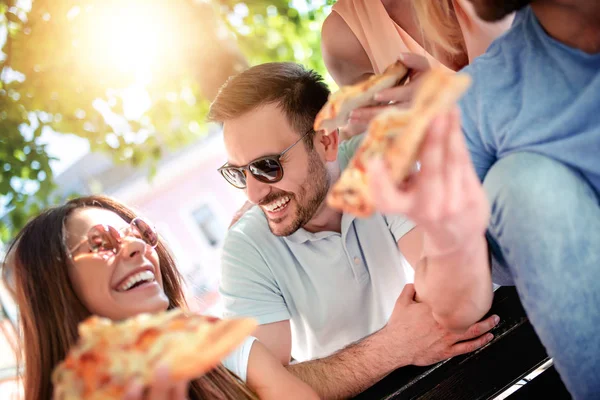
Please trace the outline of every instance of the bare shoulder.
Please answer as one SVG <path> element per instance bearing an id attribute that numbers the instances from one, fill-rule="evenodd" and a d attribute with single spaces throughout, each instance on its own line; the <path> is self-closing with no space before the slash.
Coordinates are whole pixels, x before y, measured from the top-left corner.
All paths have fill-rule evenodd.
<path id="1" fill-rule="evenodd" d="M 352 31 L 344 19 L 337 12 L 332 11 L 323 23 L 321 34 L 322 38 L 322 53 L 325 64 L 329 72 L 338 85 L 348 85 L 354 83 L 365 74 L 373 72 L 369 59 L 359 40 Z"/>

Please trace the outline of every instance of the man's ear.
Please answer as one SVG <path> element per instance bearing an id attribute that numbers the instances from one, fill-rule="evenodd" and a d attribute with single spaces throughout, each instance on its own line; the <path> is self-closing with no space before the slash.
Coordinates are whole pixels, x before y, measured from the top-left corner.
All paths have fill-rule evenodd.
<path id="1" fill-rule="evenodd" d="M 337 160 L 337 156 L 339 143 L 339 130 L 337 129 L 326 135 L 324 129 L 316 132 L 314 141 L 315 145 L 324 156 L 326 162 L 332 162 Z"/>

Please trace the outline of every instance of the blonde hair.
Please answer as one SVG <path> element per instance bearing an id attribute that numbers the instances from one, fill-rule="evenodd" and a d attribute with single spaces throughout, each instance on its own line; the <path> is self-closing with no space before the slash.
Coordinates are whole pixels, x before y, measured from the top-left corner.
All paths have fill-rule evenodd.
<path id="1" fill-rule="evenodd" d="M 468 60 L 466 46 L 461 28 L 456 14 L 456 10 L 452 0 L 413 0 L 412 4 L 418 25 L 422 31 L 426 46 L 429 47 L 428 51 L 433 54 L 436 45 L 451 55 L 457 62 L 467 64 Z"/>

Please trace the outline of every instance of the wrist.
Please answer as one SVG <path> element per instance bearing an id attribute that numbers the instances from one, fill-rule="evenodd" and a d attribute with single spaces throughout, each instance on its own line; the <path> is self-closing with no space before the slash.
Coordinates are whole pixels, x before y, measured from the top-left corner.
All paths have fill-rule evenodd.
<path id="1" fill-rule="evenodd" d="M 424 232 L 423 245 L 423 258 L 433 259 L 434 258 L 445 258 L 454 256 L 461 253 L 469 252 L 484 239 L 485 241 L 485 234 L 478 232 L 462 236 L 456 234 L 451 232 L 444 232 L 440 230 L 435 232 Z"/>
<path id="2" fill-rule="evenodd" d="M 374 345 L 378 350 L 373 356 L 379 360 L 385 358 L 389 360 L 386 374 L 398 368 L 414 364 L 414 356 L 410 347 L 405 344 L 407 342 L 404 337 L 399 336 L 397 331 L 393 325 L 389 322 L 380 330 L 369 336 L 369 339 L 373 340 Z"/>
<path id="3" fill-rule="evenodd" d="M 480 299 L 487 296 L 487 292 L 491 289 L 491 271 L 489 267 L 487 242 L 484 235 L 479 235 L 453 251 L 433 256 L 425 256 L 421 259 L 418 267 L 415 271 L 415 287 L 418 297 L 418 301 L 427 303 L 434 310 L 436 315 L 448 315 L 455 316 L 460 308 L 464 308 L 458 304 L 463 304 L 468 309 L 472 309 L 473 305 L 478 302 L 474 299 Z M 457 275 L 461 279 L 456 279 Z"/>

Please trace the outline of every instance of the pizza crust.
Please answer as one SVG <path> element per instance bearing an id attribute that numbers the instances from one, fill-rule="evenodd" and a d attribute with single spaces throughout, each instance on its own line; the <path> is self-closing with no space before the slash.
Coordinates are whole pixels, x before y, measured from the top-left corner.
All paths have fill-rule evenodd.
<path id="1" fill-rule="evenodd" d="M 353 110 L 361 107 L 372 106 L 380 103 L 374 101 L 373 96 L 380 91 L 403 83 L 408 76 L 408 68 L 398 61 L 391 65 L 380 75 L 374 75 L 365 80 L 354 85 L 341 87 L 337 92 L 330 94 L 329 98 L 327 102 L 314 119 L 314 131 L 324 130 L 327 135 L 339 127 L 346 125 L 350 114 Z"/>
<path id="2" fill-rule="evenodd" d="M 99 400 L 119 398 L 123 397 L 127 385 L 135 380 L 144 385 L 151 384 L 156 367 L 163 364 L 168 366 L 171 378 L 175 380 L 189 380 L 199 377 L 217 366 L 223 358 L 243 342 L 255 329 L 257 325 L 256 321 L 248 318 L 225 320 L 194 314 L 189 314 L 178 309 L 155 314 L 143 314 L 121 322 L 114 322 L 100 317 L 90 317 L 79 325 L 79 341 L 69 352 L 65 360 L 56 367 L 52 377 L 54 388 L 54 399 L 59 400 Z"/>
<path id="3" fill-rule="evenodd" d="M 394 182 L 400 184 L 414 172 L 419 153 L 429 125 L 436 116 L 450 109 L 467 89 L 471 81 L 468 75 L 449 73 L 439 68 L 434 68 L 426 73 L 421 79 L 421 83 L 416 93 L 412 106 L 408 109 L 403 110 L 392 107 L 376 116 L 371 122 L 365 137 L 349 164 L 331 190 L 328 196 L 328 204 L 332 207 L 359 217 L 368 217 L 375 211 L 369 185 L 369 177 L 365 167 L 373 157 L 382 158 Z"/>

